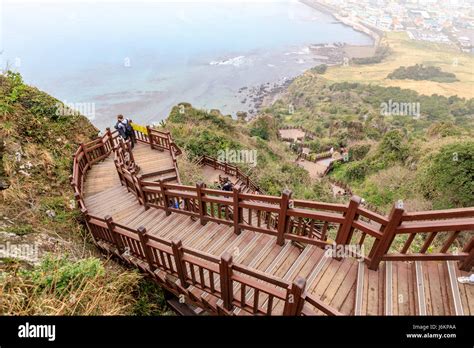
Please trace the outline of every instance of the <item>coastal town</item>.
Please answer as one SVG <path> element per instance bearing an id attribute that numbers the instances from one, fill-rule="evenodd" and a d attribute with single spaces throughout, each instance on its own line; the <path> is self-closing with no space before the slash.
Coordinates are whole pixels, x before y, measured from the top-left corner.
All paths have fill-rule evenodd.
<path id="1" fill-rule="evenodd" d="M 344 42 L 320 43 L 313 43 L 308 46 L 308 53 L 316 66 L 321 65 L 328 66 L 348 64 L 354 59 L 369 59 L 375 55 L 382 39 L 387 32 L 405 32 L 408 38 L 414 41 L 436 43 L 446 45 L 463 52 L 470 53 L 474 52 L 473 44 L 474 40 L 474 11 L 472 7 L 474 0 L 449 0 L 445 1 L 427 0 L 300 0 L 300 2 L 318 11 L 331 16 L 338 22 L 364 34 L 372 38 L 372 45 L 354 45 Z M 287 77 L 279 81 L 253 86 L 244 86 L 237 93 L 243 108 L 238 114 L 243 114 L 250 119 L 256 116 L 259 110 L 272 104 L 280 95 L 282 90 L 293 81 L 293 77 Z"/>
<path id="2" fill-rule="evenodd" d="M 472 0 L 449 0 L 445 1 L 427 0 L 403 0 L 399 1 L 387 0 L 312 0 L 303 2 L 309 3 L 320 10 L 330 14 L 343 23 L 365 32 L 370 31 L 381 33 L 388 31 L 405 31 L 411 39 L 453 45 L 465 52 L 472 52 L 474 36 L 474 13 Z M 365 26 L 365 30 L 359 28 Z"/>

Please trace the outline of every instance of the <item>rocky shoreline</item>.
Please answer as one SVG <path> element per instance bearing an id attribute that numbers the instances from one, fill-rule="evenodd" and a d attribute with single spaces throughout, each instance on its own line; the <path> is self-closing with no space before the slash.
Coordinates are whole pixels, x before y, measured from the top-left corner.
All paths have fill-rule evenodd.
<path id="1" fill-rule="evenodd" d="M 241 104 L 246 105 L 246 111 L 239 111 L 237 114 L 243 115 L 245 113 L 248 120 L 255 117 L 262 108 L 268 105 L 268 100 L 273 99 L 283 93 L 295 78 L 290 78 L 286 77 L 276 82 L 272 83 L 268 82 L 260 85 L 259 86 L 247 87 L 246 86 L 242 87 L 238 90 L 238 94 L 241 98 Z"/>

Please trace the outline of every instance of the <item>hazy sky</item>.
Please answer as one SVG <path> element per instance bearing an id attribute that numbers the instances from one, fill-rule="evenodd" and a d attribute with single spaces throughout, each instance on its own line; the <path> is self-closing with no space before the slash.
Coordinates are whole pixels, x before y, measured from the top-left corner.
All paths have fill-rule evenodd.
<path id="1" fill-rule="evenodd" d="M 1 2 L 28 3 L 60 3 L 83 2 L 97 3 L 112 2 L 134 2 L 138 3 L 143 2 L 174 2 L 172 3 L 181 2 L 193 2 L 197 3 L 202 2 L 216 2 L 220 3 L 225 2 L 251 2 L 255 3 L 266 2 L 283 2 L 298 1 L 296 0 L 0 0 L 0 4 Z"/>

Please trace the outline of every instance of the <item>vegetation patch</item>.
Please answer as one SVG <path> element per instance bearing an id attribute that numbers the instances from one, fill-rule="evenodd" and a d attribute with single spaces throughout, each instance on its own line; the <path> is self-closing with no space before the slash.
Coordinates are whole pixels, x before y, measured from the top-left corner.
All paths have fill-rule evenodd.
<path id="1" fill-rule="evenodd" d="M 4 315 L 131 315 L 135 314 L 144 315 L 156 314 L 166 306 L 162 301 L 151 302 L 158 299 L 157 290 L 147 283 L 143 283 L 142 275 L 134 271 L 114 271 L 106 270 L 103 262 L 96 258 L 88 258 L 76 261 L 72 261 L 65 257 L 58 257 L 49 255 L 45 257 L 40 265 L 30 270 L 21 267 L 16 263 L 7 263 L 7 268 L 0 273 L 0 312 Z M 148 307 L 143 303 L 150 300 Z"/>
<path id="2" fill-rule="evenodd" d="M 433 66 L 425 66 L 421 64 L 415 64 L 415 65 L 406 67 L 402 66 L 398 68 L 391 73 L 386 77 L 389 79 L 410 79 L 419 81 L 420 80 L 425 80 L 448 83 L 459 81 L 454 73 L 444 72 L 439 67 Z"/>

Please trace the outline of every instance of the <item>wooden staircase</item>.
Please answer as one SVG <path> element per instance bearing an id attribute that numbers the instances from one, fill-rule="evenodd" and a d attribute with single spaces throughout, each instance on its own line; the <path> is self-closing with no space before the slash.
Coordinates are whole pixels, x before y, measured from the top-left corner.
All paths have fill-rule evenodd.
<path id="1" fill-rule="evenodd" d="M 73 187 L 80 192 L 76 194 L 94 236 L 99 238 L 97 245 L 105 250 L 114 252 L 121 258 L 154 276 L 158 282 L 174 294 L 184 294 L 192 303 L 214 314 L 243 315 L 270 313 L 283 313 L 288 310 L 288 299 L 282 295 L 281 284 L 292 284 L 292 293 L 300 280 L 305 279 L 304 291 L 300 297 L 305 300 L 302 309 L 289 309 L 306 314 L 338 313 L 349 315 L 470 315 L 474 313 L 474 290 L 472 285 L 460 284 L 456 279 L 469 273 L 459 270 L 455 261 L 425 260 L 405 261 L 400 254 L 387 255 L 384 251 L 377 250 L 381 261 L 376 270 L 366 259 L 364 263 L 352 257 L 334 258 L 323 249 L 328 221 L 340 221 L 336 211 L 345 211 L 340 228 L 348 233 L 343 243 L 350 244 L 351 228 L 356 228 L 380 239 L 379 231 L 391 220 L 354 206 L 353 201 L 346 207 L 321 203 L 295 201 L 292 213 L 287 219 L 288 228 L 281 243 L 277 242 L 279 217 L 284 220 L 286 216 L 280 212 L 273 215 L 275 226 L 265 226 L 264 213 L 281 207 L 278 199 L 256 194 L 255 184 L 248 185 L 241 172 L 233 184 L 240 186 L 245 205 L 234 205 L 241 196 L 229 196 L 207 189 L 208 201 L 222 204 L 233 201 L 226 209 L 237 207 L 242 210 L 243 228 L 236 229 L 232 219 L 217 218 L 207 221 L 195 211 L 178 208 L 171 212 L 167 205 L 152 209 L 137 198 L 137 193 L 129 186 L 123 186 L 116 171 L 113 157 L 99 153 L 100 160 L 84 170 L 87 176 L 85 181 L 74 179 Z M 136 144 L 133 155 L 139 169 L 138 178 L 132 185 L 140 185 L 140 180 L 153 183 L 150 187 L 159 187 L 159 183 L 180 183 L 172 151 L 156 151 L 160 139 L 154 138 L 155 150 L 143 143 Z M 150 270 L 151 260 L 143 257 L 143 237 L 140 230 L 145 231 L 147 238 L 162 240 L 161 258 L 172 268 L 181 267 L 179 271 L 171 272 L 160 268 Z M 230 255 L 234 265 L 232 286 L 228 289 L 234 308 L 226 309 L 221 278 L 229 277 L 221 269 L 224 258 Z M 425 222 L 427 213 L 408 214 L 401 230 L 432 228 Z M 328 219 L 321 229 L 315 230 L 315 222 L 299 216 L 317 204 L 316 215 Z M 198 190 L 188 186 L 169 185 L 169 191 L 160 193 L 196 200 L 196 196 L 179 189 Z M 131 238 L 125 253 L 119 251 L 120 244 L 112 245 L 102 240 L 115 233 L 125 240 Z M 376 225 L 355 219 L 348 228 L 342 228 L 352 209 L 354 215 L 363 214 L 365 218 L 374 220 Z M 460 228 L 471 227 L 469 221 L 461 219 L 457 224 Z M 225 166 L 214 161 L 215 170 L 220 174 Z M 187 249 L 184 261 L 179 261 L 180 248 Z M 258 281 L 245 283 L 249 271 Z M 462 216 L 463 212 L 454 211 L 441 214 Z M 426 239 L 431 243 L 436 236 L 435 232 Z M 296 244 L 295 236 L 307 238 Z M 323 242 L 312 245 L 310 237 Z M 85 168 L 83 155 L 80 165 Z M 215 271 L 216 259 L 220 270 Z M 450 236 L 457 236 L 460 232 L 455 231 Z M 317 235 L 308 236 L 308 230 Z"/>

